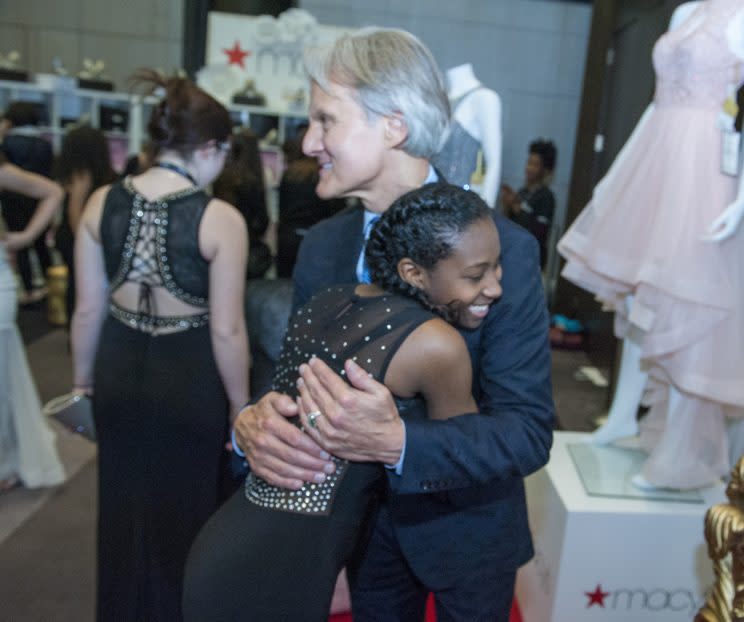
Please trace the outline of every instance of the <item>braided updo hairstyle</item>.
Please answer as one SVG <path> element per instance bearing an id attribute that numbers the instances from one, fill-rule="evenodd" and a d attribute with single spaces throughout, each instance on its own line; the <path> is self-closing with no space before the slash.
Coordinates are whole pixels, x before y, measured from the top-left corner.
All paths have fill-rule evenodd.
<path id="1" fill-rule="evenodd" d="M 154 94 L 162 98 L 160 102 L 154 106 L 147 126 L 149 136 L 157 151 L 167 149 L 176 151 L 183 157 L 187 158 L 199 147 L 211 140 L 224 141 L 232 134 L 232 123 L 229 113 L 223 105 L 187 78 L 181 77 L 166 77 L 156 71 L 142 68 L 131 77 L 130 82 L 135 87 L 144 87 L 147 94 Z"/>
<path id="2" fill-rule="evenodd" d="M 434 312 L 449 320 L 447 308 L 433 305 L 423 291 L 405 282 L 398 273 L 398 264 L 402 258 L 409 258 L 424 269 L 431 270 L 440 261 L 450 256 L 462 233 L 472 224 L 484 218 L 491 218 L 491 211 L 487 205 L 476 193 L 444 183 L 432 183 L 407 193 L 396 200 L 375 223 L 366 246 L 366 260 L 369 267 L 372 282 L 391 293 L 397 293 L 413 298 Z"/>

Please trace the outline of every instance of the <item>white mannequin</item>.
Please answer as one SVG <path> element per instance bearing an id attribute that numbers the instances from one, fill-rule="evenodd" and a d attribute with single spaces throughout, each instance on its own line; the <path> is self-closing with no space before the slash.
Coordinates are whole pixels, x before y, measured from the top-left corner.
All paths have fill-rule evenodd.
<path id="1" fill-rule="evenodd" d="M 461 101 L 453 114 L 453 120 L 457 121 L 472 137 L 479 141 L 486 161 L 486 172 L 479 194 L 490 207 L 494 206 L 500 180 L 502 139 L 501 122 L 501 103 L 499 95 L 492 90 L 485 88 L 478 88 Z M 481 85 L 474 73 L 470 62 L 447 70 L 448 95 L 451 102 L 456 100 L 464 94 Z"/>
<path id="2" fill-rule="evenodd" d="M 624 340 L 617 386 L 606 422 L 590 436 L 589 441 L 598 444 L 607 444 L 624 437 L 637 435 L 638 431 L 636 416 L 648 377 L 647 372 L 642 368 L 640 344 L 644 328 L 634 321 L 632 296 L 627 296 L 625 303 L 632 328 Z M 736 230 L 744 214 L 744 175 L 740 174 L 736 199 L 713 221 L 706 232 L 701 232 L 701 237 L 715 243 L 730 237 Z M 726 37 L 729 47 L 735 55 L 744 60 L 744 9 L 741 9 L 727 26 Z M 678 7 L 671 18 L 669 30 L 673 30 L 683 23 L 704 0 L 686 2 Z M 670 383 L 667 404 L 667 425 L 671 422 L 682 395 L 674 385 Z M 633 483 L 640 488 L 653 489 L 654 485 L 646 480 L 640 473 L 633 477 Z M 651 104 L 640 120 L 634 134 L 648 121 L 653 104 Z M 618 156 L 618 160 L 628 156 L 625 146 Z M 634 140 L 633 135 L 627 144 Z"/>

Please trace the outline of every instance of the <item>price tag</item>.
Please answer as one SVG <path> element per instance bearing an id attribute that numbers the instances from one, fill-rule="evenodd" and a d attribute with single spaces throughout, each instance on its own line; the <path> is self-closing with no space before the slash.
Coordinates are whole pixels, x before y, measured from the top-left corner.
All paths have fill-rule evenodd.
<path id="1" fill-rule="evenodd" d="M 736 177 L 739 175 L 739 162 L 741 141 L 741 137 L 735 128 L 735 120 L 739 110 L 736 98 L 736 88 L 731 84 L 728 90 L 729 94 L 723 104 L 722 109 L 719 114 L 719 120 L 718 124 L 721 131 L 721 143 L 722 147 L 721 158 L 721 172 L 726 175 Z"/>
<path id="2" fill-rule="evenodd" d="M 733 131 L 722 131 L 722 147 L 721 172 L 726 175 L 738 177 L 739 173 L 739 162 L 741 138 L 740 133 Z"/>

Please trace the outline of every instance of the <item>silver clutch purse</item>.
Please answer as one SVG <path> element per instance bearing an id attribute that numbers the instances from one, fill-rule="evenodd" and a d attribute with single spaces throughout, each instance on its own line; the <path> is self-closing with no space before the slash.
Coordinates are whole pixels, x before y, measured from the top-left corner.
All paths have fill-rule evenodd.
<path id="1" fill-rule="evenodd" d="M 45 404 L 42 411 L 44 415 L 51 417 L 70 430 L 92 441 L 96 441 L 91 399 L 84 395 L 70 393 L 54 398 Z"/>

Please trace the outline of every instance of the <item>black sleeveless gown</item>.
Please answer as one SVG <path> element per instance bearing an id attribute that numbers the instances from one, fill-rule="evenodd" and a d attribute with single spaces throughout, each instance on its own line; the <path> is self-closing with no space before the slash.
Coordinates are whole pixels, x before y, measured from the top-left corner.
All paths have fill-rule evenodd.
<path id="1" fill-rule="evenodd" d="M 336 577 L 363 538 L 385 481 L 383 467 L 377 463 L 352 463 L 334 458 L 338 471 L 323 484 L 306 484 L 299 492 L 277 488 L 250 474 L 244 490 L 239 490 L 209 521 L 196 539 L 187 563 L 184 591 L 184 619 L 191 622 L 281 622 L 327 622 Z M 291 319 L 275 376 L 274 389 L 295 397 L 298 366 L 316 355 L 342 375 L 344 360 L 352 358 L 381 382 L 393 354 L 411 331 L 434 316 L 412 300 L 401 296 L 361 297 L 354 293 L 355 285 L 335 286 L 317 295 Z M 422 399 L 396 400 L 402 415 L 407 409 L 421 407 Z"/>
<path id="2" fill-rule="evenodd" d="M 181 618 L 183 571 L 190 546 L 202 526 L 219 505 L 219 483 L 228 425 L 228 403 L 211 347 L 208 314 L 161 318 L 144 311 L 132 314 L 112 303 L 101 331 L 95 363 L 93 409 L 98 445 L 98 526 L 97 621 L 178 622 Z M 148 202 L 126 181 L 114 184 L 106 197 L 100 228 L 105 265 L 112 293 L 124 281 L 159 283 L 177 297 L 205 308 L 208 295 L 208 263 L 201 258 L 198 247 L 198 228 L 209 198 L 196 188 Z M 179 327 L 178 332 L 158 333 L 158 327 Z"/>

